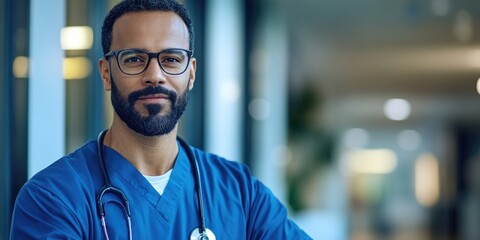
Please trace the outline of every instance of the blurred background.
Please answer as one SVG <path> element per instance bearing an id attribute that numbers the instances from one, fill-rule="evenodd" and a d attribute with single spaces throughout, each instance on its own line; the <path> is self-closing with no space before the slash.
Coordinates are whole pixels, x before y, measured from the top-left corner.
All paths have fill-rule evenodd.
<path id="1" fill-rule="evenodd" d="M 196 35 L 194 55 L 198 63 L 197 78 L 187 111 L 182 119 L 180 133 L 193 145 L 248 165 L 256 176 L 265 183 L 288 208 L 290 216 L 315 239 L 352 240 L 375 239 L 480 239 L 480 111 L 479 104 L 480 50 L 480 0 L 361 0 L 184 0 L 191 13 Z M 109 126 L 112 114 L 109 97 L 103 90 L 96 63 L 101 56 L 100 31 L 104 15 L 119 0 L 0 0 L 0 123 L 0 239 L 7 239 L 12 208 L 17 192 L 27 179 L 65 154 L 74 150 Z"/>

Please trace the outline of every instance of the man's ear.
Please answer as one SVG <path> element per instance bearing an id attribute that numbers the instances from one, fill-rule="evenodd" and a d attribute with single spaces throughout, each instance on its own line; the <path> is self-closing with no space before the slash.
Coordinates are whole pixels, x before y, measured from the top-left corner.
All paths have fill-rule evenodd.
<path id="1" fill-rule="evenodd" d="M 194 58 L 191 59 L 189 74 L 189 83 L 188 89 L 191 90 L 193 89 L 195 80 L 196 68 L 196 59 Z"/>
<path id="2" fill-rule="evenodd" d="M 104 58 L 100 58 L 98 62 L 98 66 L 101 78 L 104 86 L 104 90 L 106 91 L 110 91 L 111 89 L 110 69 L 110 65 L 108 60 Z"/>

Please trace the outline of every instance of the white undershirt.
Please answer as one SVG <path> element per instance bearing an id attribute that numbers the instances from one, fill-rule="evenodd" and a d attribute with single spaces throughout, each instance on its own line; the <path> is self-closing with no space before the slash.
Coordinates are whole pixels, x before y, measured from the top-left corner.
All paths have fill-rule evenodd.
<path id="1" fill-rule="evenodd" d="M 172 170 L 171 168 L 170 170 L 165 173 L 165 174 L 157 176 L 151 176 L 143 175 L 150 183 L 159 194 L 162 195 L 170 178 L 170 177 Z"/>

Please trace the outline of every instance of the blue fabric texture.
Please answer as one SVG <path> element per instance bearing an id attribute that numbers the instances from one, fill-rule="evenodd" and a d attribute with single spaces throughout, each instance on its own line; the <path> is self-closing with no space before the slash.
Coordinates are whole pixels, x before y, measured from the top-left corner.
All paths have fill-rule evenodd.
<path id="1" fill-rule="evenodd" d="M 74 152 L 62 158 L 37 174 L 24 185 L 17 197 L 12 218 L 11 239 L 105 239 L 96 204 L 96 195 L 104 184 L 97 157 L 96 141 L 92 140 Z M 229 161 L 215 155 L 206 153 L 198 149 L 192 148 L 193 153 L 197 159 L 201 176 L 206 223 L 207 227 L 213 231 L 217 239 L 312 239 L 288 218 L 286 209 L 262 183 L 252 176 L 248 168 L 241 163 Z M 184 149 L 180 148 L 170 179 L 162 197 L 132 164 L 113 149 L 104 146 L 106 167 L 113 186 L 122 190 L 130 202 L 133 239 L 188 239 L 192 230 L 200 225 L 198 203 L 192 167 Z M 128 239 L 128 231 L 125 213 L 122 202 L 115 194 L 106 194 L 104 199 L 107 227 L 110 239 Z"/>

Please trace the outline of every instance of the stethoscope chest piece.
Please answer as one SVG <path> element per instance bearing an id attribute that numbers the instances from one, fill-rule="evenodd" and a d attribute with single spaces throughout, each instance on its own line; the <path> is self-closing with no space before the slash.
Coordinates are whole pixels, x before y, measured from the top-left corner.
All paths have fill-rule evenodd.
<path id="1" fill-rule="evenodd" d="M 198 228 L 193 229 L 190 235 L 190 240 L 216 240 L 216 238 L 214 234 L 210 229 L 206 228 L 205 229 L 204 233 L 200 232 L 200 228 L 196 227 Z"/>

